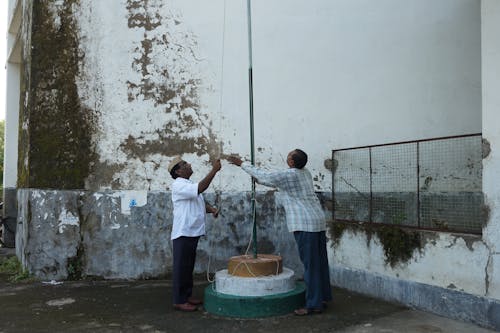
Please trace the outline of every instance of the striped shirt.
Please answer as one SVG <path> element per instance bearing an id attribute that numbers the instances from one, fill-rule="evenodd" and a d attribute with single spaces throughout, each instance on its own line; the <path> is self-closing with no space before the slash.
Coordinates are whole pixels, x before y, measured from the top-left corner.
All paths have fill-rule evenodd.
<path id="1" fill-rule="evenodd" d="M 242 169 L 256 179 L 258 183 L 266 186 L 278 188 L 278 197 L 285 210 L 288 229 L 291 232 L 298 231 L 317 232 L 326 230 L 325 215 L 318 198 L 315 193 L 311 173 L 306 169 L 289 168 L 285 170 L 275 171 L 267 171 L 254 166 L 247 162 L 241 164 Z"/>

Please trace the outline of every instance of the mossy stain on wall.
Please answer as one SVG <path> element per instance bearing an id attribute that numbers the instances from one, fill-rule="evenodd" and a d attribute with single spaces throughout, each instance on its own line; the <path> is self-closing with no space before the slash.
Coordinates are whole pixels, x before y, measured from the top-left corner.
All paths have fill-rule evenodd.
<path id="1" fill-rule="evenodd" d="M 42 0 L 33 2 L 31 38 L 31 54 L 24 57 L 29 75 L 29 80 L 26 87 L 29 98 L 25 103 L 22 120 L 25 127 L 22 131 L 21 144 L 26 146 L 20 150 L 20 177 L 18 187 L 71 189 L 84 187 L 85 178 L 89 175 L 91 163 L 96 159 L 90 142 L 95 122 L 92 111 L 84 107 L 80 102 L 76 84 L 80 70 L 79 65 L 83 58 L 79 45 L 78 28 L 74 18 L 79 5 L 78 0 L 69 0 L 56 4 L 52 1 Z"/>
<path id="2" fill-rule="evenodd" d="M 392 268 L 398 264 L 405 263 L 411 259 L 415 250 L 419 251 L 423 248 L 421 231 L 407 229 L 396 226 L 379 225 L 374 223 L 357 223 L 337 221 L 331 221 L 328 223 L 329 235 L 334 247 L 339 245 L 340 240 L 345 231 L 350 231 L 355 234 L 360 233 L 365 233 L 367 238 L 367 247 L 370 243 L 373 236 L 376 236 L 382 245 L 384 250 L 385 260 Z"/>

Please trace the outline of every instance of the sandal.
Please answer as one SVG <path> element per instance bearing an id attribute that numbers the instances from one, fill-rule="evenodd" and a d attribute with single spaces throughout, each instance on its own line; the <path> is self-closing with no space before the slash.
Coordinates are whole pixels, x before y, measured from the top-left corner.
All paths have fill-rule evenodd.
<path id="1" fill-rule="evenodd" d="M 175 304 L 173 305 L 175 310 L 177 310 L 185 312 L 192 312 L 197 310 L 197 308 L 196 306 L 186 302 L 187 303 L 179 304 Z"/>
<path id="2" fill-rule="evenodd" d="M 298 316 L 302 316 L 314 314 L 318 314 L 322 312 L 322 310 L 318 309 L 313 309 L 301 308 L 294 311 L 294 314 Z"/>

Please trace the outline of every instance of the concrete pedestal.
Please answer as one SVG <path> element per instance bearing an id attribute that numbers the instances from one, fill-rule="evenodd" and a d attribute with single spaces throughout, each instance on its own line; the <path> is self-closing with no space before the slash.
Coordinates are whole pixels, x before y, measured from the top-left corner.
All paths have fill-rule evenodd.
<path id="1" fill-rule="evenodd" d="M 257 277 L 242 277 L 229 274 L 227 270 L 218 271 L 215 276 L 215 288 L 217 292 L 230 295 L 245 296 L 265 296 L 291 292 L 295 287 L 294 272 L 288 268 L 284 268 L 282 273 L 278 275 L 263 276 Z"/>
<path id="2" fill-rule="evenodd" d="M 296 283 L 293 276 L 294 272 L 288 268 L 283 268 L 283 273 L 272 276 L 250 277 L 242 277 L 229 275 L 227 270 L 223 270 L 216 273 L 216 281 L 205 289 L 204 306 L 207 311 L 213 314 L 230 317 L 247 318 L 255 318 L 282 315 L 287 314 L 298 308 L 303 307 L 305 300 L 305 285 L 302 283 Z"/>

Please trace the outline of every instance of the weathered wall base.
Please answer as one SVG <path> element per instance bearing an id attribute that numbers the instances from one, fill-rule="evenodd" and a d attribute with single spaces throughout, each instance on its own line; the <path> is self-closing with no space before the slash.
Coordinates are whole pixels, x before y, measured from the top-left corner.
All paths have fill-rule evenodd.
<path id="1" fill-rule="evenodd" d="M 171 242 L 169 238 L 172 225 L 172 207 L 170 193 L 157 191 L 116 191 L 100 192 L 78 191 L 55 191 L 32 189 L 21 189 L 17 191 L 18 205 L 18 220 L 16 238 L 16 251 L 24 266 L 41 279 L 75 279 L 88 277 L 119 279 L 162 278 L 170 273 L 172 258 Z M 500 301 L 454 290 L 344 267 L 331 261 L 330 266 L 332 283 L 340 287 L 387 300 L 394 301 L 445 316 L 500 330 Z M 221 213 L 218 219 L 208 218 L 206 234 L 199 243 L 195 273 L 213 272 L 226 268 L 228 257 L 245 253 L 249 243 L 252 229 L 251 216 L 250 193 L 243 192 L 234 194 L 214 193 L 205 196 L 207 201 L 220 207 Z M 259 253 L 270 253 L 283 255 L 285 266 L 295 271 L 297 276 L 301 276 L 303 272 L 293 237 L 287 230 L 283 209 L 277 204 L 274 191 L 257 194 L 258 228 L 257 232 Z M 326 211 L 330 200 L 329 193 L 319 193 Z"/>
<path id="2" fill-rule="evenodd" d="M 477 324 L 482 326 L 500 330 L 500 301 L 493 299 L 477 296 L 458 291 L 410 281 L 398 279 L 374 273 L 339 266 L 331 267 L 331 279 L 336 286 L 389 301 L 398 302 L 419 309 L 447 317 Z"/>
<path id="3" fill-rule="evenodd" d="M 76 279 L 81 277 L 118 278 L 128 279 L 161 277 L 170 273 L 172 258 L 170 235 L 172 224 L 172 207 L 170 193 L 149 191 L 120 191 L 100 192 L 21 189 L 18 193 L 18 231 L 16 235 L 16 251 L 24 266 L 41 279 Z M 220 207 L 221 213 L 218 219 L 208 218 L 206 234 L 199 243 L 195 271 L 201 273 L 208 269 L 212 272 L 226 268 L 228 257 L 245 253 L 251 236 L 250 194 L 245 192 L 237 194 L 209 194 L 205 196 L 207 201 Z M 284 258 L 284 265 L 300 276 L 303 272 L 293 237 L 287 230 L 283 210 L 277 207 L 273 192 L 257 194 L 258 212 L 258 225 L 257 236 L 259 253 L 281 254 Z M 128 207 L 133 199 L 133 206 Z"/>

